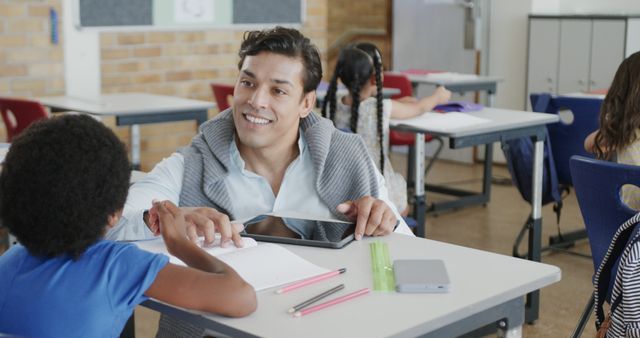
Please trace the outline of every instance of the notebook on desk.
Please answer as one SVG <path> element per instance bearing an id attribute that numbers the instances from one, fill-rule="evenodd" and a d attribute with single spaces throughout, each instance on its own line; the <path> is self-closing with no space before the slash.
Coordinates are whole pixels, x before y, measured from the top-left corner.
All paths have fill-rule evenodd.
<path id="1" fill-rule="evenodd" d="M 219 236 L 212 246 L 203 248 L 206 251 L 232 267 L 243 279 L 254 287 L 255 291 L 259 291 L 319 275 L 331 271 L 328 269 L 320 267 L 298 256 L 280 245 L 267 243 L 259 244 L 251 238 L 243 238 L 245 247 L 237 248 L 232 244 L 226 248 L 219 247 Z M 170 263 L 186 266 L 187 265 L 176 257 L 169 254 L 162 238 L 151 240 L 133 242 L 141 249 L 155 253 L 165 254 L 170 257 Z M 202 247 L 202 239 L 199 244 Z"/>
<path id="2" fill-rule="evenodd" d="M 434 132 L 441 132 L 445 133 L 451 131 L 452 129 L 466 127 L 490 122 L 489 120 L 471 115 L 466 113 L 452 112 L 444 114 L 432 112 L 427 112 L 410 119 L 393 119 L 390 121 L 390 125 L 395 126 L 399 126 L 403 125 L 423 129 Z"/>

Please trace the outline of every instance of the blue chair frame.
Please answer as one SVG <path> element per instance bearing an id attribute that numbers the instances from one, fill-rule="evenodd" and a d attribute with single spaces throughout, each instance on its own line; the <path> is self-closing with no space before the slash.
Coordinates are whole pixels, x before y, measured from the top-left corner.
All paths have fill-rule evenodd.
<path id="1" fill-rule="evenodd" d="M 594 159 L 581 156 L 571 156 L 570 165 L 571 176 L 585 226 L 591 249 L 594 272 L 597 270 L 605 255 L 612 239 L 619 226 L 637 213 L 623 203 L 620 197 L 620 191 L 623 185 L 630 184 L 640 186 L 640 166 L 622 164 Z M 594 304 L 594 296 L 593 293 L 572 336 L 576 338 L 580 336 L 593 310 Z M 615 273 L 612 273 L 612 278 L 615 278 Z M 613 281 L 609 284 L 613 287 Z"/>
<path id="2" fill-rule="evenodd" d="M 584 149 L 584 139 L 592 132 L 599 128 L 599 117 L 603 99 L 590 97 L 552 96 L 546 92 L 538 94 L 531 94 L 530 99 L 534 111 L 543 113 L 558 114 L 565 110 L 570 110 L 573 115 L 573 121 L 566 122 L 561 118 L 560 122 L 547 125 L 552 154 L 554 159 L 558 182 L 563 188 L 568 190 L 573 184 L 570 167 L 570 156 L 578 155 L 590 158 L 594 157 Z M 560 247 L 571 247 L 575 241 L 588 237 L 583 229 L 562 234 L 550 237 L 549 242 L 551 246 Z"/>

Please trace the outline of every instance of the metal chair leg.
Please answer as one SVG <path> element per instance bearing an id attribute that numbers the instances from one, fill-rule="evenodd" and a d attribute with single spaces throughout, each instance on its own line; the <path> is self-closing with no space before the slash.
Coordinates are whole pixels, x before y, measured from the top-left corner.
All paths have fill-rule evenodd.
<path id="1" fill-rule="evenodd" d="M 587 323 L 590 318 L 592 312 L 594 311 L 595 301 L 593 293 L 592 293 L 590 298 L 581 316 L 577 325 L 572 334 L 571 338 L 579 338 L 582 334 Z"/>

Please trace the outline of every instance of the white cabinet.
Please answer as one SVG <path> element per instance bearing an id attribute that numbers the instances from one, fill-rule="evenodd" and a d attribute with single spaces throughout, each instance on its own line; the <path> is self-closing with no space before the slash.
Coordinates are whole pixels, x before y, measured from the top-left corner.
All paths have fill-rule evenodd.
<path id="1" fill-rule="evenodd" d="M 639 23 L 640 19 L 626 16 L 545 16 L 529 15 L 529 43 L 527 73 L 527 102 L 530 93 L 541 92 L 549 92 L 555 94 L 590 91 L 608 88 L 621 61 L 639 48 L 637 42 L 640 38 L 640 30 L 635 28 Z"/>

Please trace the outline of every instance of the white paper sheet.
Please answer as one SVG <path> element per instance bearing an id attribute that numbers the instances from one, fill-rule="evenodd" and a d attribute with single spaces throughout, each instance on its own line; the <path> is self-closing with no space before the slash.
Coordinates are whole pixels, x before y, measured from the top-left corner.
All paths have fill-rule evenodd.
<path id="1" fill-rule="evenodd" d="M 443 113 L 426 112 L 414 118 L 399 120 L 391 120 L 390 125 L 403 125 L 410 126 L 431 131 L 448 132 L 452 130 L 461 128 L 490 122 L 490 120 L 474 116 L 472 114 L 455 112 Z"/>
<path id="2" fill-rule="evenodd" d="M 227 248 L 220 248 L 218 237 L 212 247 L 202 249 L 229 265 L 247 282 L 253 286 L 255 290 L 259 291 L 293 282 L 325 273 L 331 270 L 320 267 L 298 256 L 280 245 L 268 243 L 258 244 L 254 239 L 243 237 L 245 247 L 237 248 L 233 245 Z M 168 253 L 162 239 L 134 242 L 140 248 L 147 251 L 164 254 L 170 257 L 170 262 L 181 265 L 186 265 L 182 261 Z"/>

